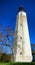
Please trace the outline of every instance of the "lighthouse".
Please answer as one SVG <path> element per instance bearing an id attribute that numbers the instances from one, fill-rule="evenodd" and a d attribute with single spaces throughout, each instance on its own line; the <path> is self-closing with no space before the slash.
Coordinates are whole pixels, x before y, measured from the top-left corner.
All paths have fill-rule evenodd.
<path id="1" fill-rule="evenodd" d="M 14 58 L 14 62 L 32 62 L 32 54 L 30 41 L 29 33 L 28 29 L 27 16 L 26 12 L 25 12 L 23 7 L 21 7 L 20 6 L 19 11 L 16 17 L 16 21 L 15 32 L 14 40 L 13 51 Z"/>

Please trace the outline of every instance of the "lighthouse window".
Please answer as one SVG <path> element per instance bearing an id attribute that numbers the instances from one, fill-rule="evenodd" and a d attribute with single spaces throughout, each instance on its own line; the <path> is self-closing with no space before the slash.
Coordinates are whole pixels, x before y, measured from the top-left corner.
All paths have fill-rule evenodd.
<path id="1" fill-rule="evenodd" d="M 22 15 L 22 14 L 23 13 L 19 14 Z"/>
<path id="2" fill-rule="evenodd" d="M 19 38 L 22 39 L 22 37 Z"/>
<path id="3" fill-rule="evenodd" d="M 19 25 L 22 26 L 22 24 Z"/>
<path id="4" fill-rule="evenodd" d="M 20 55 L 22 55 L 22 52 L 20 52 Z"/>

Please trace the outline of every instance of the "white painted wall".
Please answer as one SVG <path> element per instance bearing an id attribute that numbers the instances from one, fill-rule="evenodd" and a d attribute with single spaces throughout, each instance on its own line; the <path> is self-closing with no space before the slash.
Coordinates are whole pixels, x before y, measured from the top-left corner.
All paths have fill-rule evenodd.
<path id="1" fill-rule="evenodd" d="M 32 61 L 32 52 L 31 52 L 30 38 L 29 38 L 29 31 L 28 31 L 27 17 L 25 12 L 19 12 L 17 16 L 17 20 L 16 20 L 16 29 L 15 29 L 15 32 L 17 30 L 17 35 L 16 36 L 17 36 L 17 39 L 16 39 L 17 43 L 14 45 L 14 50 L 16 50 L 16 52 L 14 52 L 14 58 L 15 60 L 14 60 L 15 62 L 19 62 L 20 61 L 20 62 L 31 62 Z M 22 23 L 22 26 L 20 26 L 20 22 Z M 20 52 L 22 52 L 22 54 L 20 55 Z M 22 37 L 22 40 L 19 38 Z M 20 15 L 22 18 L 20 19 Z M 17 47 L 15 48 L 15 47 Z M 21 19 L 22 19 L 22 20 Z M 17 44 L 17 45 L 16 44 Z M 16 46 L 15 46 L 16 45 Z"/>

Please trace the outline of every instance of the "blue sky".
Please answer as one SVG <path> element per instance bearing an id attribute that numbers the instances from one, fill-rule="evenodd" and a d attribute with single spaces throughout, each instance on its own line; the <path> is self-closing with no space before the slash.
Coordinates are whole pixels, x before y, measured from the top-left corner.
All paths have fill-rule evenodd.
<path id="1" fill-rule="evenodd" d="M 20 6 L 24 6 L 25 10 L 27 14 L 27 17 L 29 30 L 30 39 L 31 43 L 35 43 L 35 0 L 0 0 L 0 25 L 1 23 L 4 29 L 6 26 L 11 26 L 14 32 L 15 28 L 16 23 L 15 25 L 16 21 L 16 16 L 18 12 L 18 10 Z"/>

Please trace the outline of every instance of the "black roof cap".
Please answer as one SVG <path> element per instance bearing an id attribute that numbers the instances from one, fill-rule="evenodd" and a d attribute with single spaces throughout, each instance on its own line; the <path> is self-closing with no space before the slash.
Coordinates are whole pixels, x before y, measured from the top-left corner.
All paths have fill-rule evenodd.
<path id="1" fill-rule="evenodd" d="M 24 11 L 24 7 L 22 5 L 20 8 L 19 6 L 19 11 Z"/>

